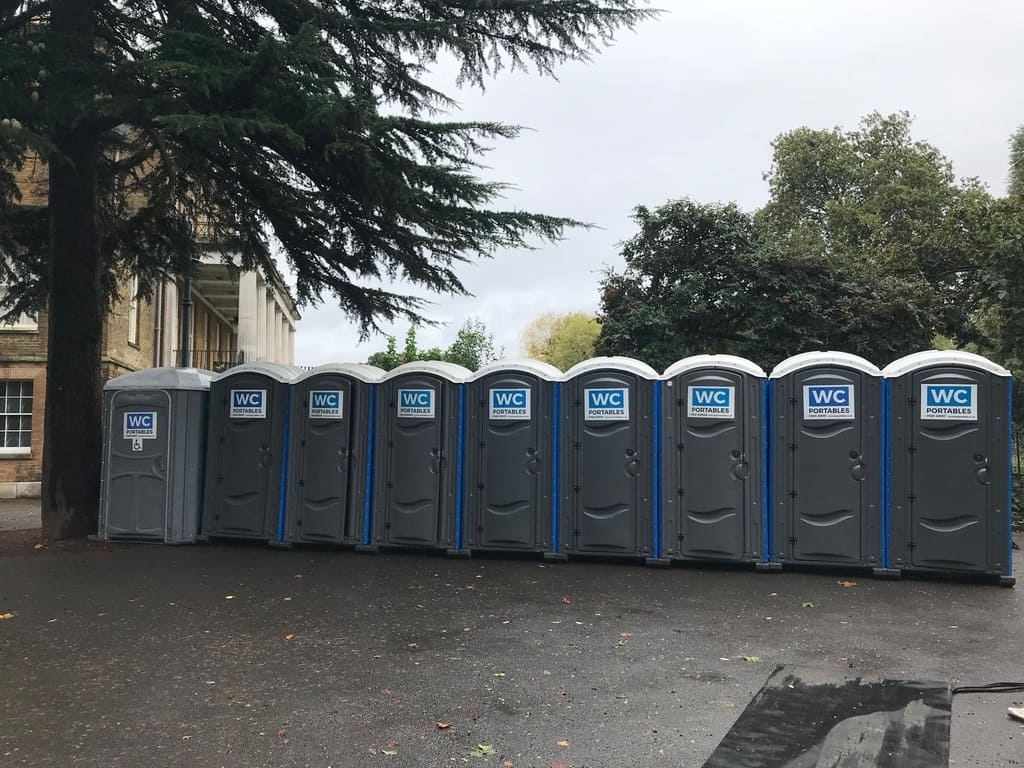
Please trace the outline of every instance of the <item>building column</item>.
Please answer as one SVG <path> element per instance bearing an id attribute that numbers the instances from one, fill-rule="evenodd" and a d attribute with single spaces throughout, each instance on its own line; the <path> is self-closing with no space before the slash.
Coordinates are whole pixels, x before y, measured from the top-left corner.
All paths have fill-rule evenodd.
<path id="1" fill-rule="evenodd" d="M 295 364 L 295 355 L 294 351 L 295 345 L 295 329 L 293 325 L 288 328 L 288 362 L 291 366 Z"/>
<path id="2" fill-rule="evenodd" d="M 180 308 L 179 293 L 176 281 L 168 278 L 165 282 L 162 310 L 161 328 L 161 364 L 167 366 L 175 366 L 179 363 L 176 353 L 178 349 L 178 331 Z"/>
<path id="3" fill-rule="evenodd" d="M 241 273 L 239 280 L 239 300 L 237 342 L 236 354 L 241 353 L 245 362 L 252 362 L 259 359 L 259 308 L 261 304 L 259 300 L 259 280 L 256 271 Z"/>

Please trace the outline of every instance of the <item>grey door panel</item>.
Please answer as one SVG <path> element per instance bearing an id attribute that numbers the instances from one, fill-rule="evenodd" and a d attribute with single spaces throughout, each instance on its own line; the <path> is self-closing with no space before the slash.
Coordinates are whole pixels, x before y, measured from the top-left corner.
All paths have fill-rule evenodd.
<path id="1" fill-rule="evenodd" d="M 168 475 L 171 423 L 168 394 L 161 392 L 155 392 L 125 390 L 113 393 L 110 410 L 107 489 L 107 535 L 114 537 L 127 537 L 160 540 L 165 539 L 166 517 L 168 502 Z M 133 451 L 133 440 L 123 438 L 125 415 L 138 412 L 156 413 L 156 438 L 140 440 L 141 451 Z"/>
<path id="2" fill-rule="evenodd" d="M 739 559 L 745 552 L 745 498 L 748 480 L 760 471 L 759 465 L 751 466 L 745 443 L 744 377 L 740 373 L 726 370 L 697 371 L 680 377 L 675 388 L 674 406 L 677 423 L 683 426 L 684 436 L 677 446 L 678 470 L 683 493 L 679 498 L 679 532 L 682 536 L 680 548 L 682 556 L 703 559 Z M 733 387 L 734 416 L 714 418 L 691 417 L 687 415 L 687 394 L 690 387 Z"/>
<path id="3" fill-rule="evenodd" d="M 914 407 L 913 419 L 915 440 L 910 456 L 912 493 L 910 504 L 911 515 L 912 563 L 916 566 L 963 569 L 983 568 L 986 563 L 987 511 L 991 504 L 990 493 L 991 471 L 1004 471 L 1002 466 L 990 469 L 988 422 L 991 399 L 988 395 L 987 375 L 965 369 L 931 369 L 912 376 L 912 391 L 919 399 L 922 383 L 976 384 L 978 388 L 978 419 L 973 421 L 921 419 L 920 407 Z"/>
<path id="4" fill-rule="evenodd" d="M 865 458 L 863 421 L 872 402 L 877 399 L 877 390 L 872 390 L 873 396 L 864 385 L 865 374 L 852 370 L 815 368 L 798 372 L 794 377 L 794 396 L 798 402 L 790 411 L 792 433 L 797 448 L 792 452 L 792 487 L 797 493 L 792 499 L 791 516 L 792 556 L 795 560 L 856 563 L 862 559 L 863 543 L 862 538 L 865 480 L 869 474 L 877 477 L 879 464 L 877 451 Z M 803 419 L 804 386 L 850 385 L 854 388 L 855 419 Z"/>
<path id="5" fill-rule="evenodd" d="M 354 473 L 352 436 L 353 430 L 353 415 L 357 406 L 355 391 L 350 380 L 342 376 L 320 376 L 303 382 L 302 390 L 296 393 L 300 401 L 295 411 L 295 417 L 301 420 L 302 436 L 295 447 L 299 468 L 298 487 L 291 489 L 298 499 L 295 524 L 296 528 L 295 537 L 303 541 L 341 542 L 345 537 L 347 515 L 356 511 L 349 510 L 350 480 Z M 309 398 L 312 392 L 341 391 L 341 418 L 310 418 Z"/>

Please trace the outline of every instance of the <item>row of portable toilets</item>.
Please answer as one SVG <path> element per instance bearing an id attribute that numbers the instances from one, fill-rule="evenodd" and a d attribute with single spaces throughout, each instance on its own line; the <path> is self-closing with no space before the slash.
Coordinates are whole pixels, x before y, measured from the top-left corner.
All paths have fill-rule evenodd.
<path id="1" fill-rule="evenodd" d="M 652 563 L 699 561 L 750 562 L 765 570 L 800 564 L 867 568 L 892 577 L 904 571 L 976 573 L 1012 584 L 1010 470 L 1011 382 L 1008 370 L 970 353 L 932 351 L 909 355 L 880 370 L 863 358 L 843 353 L 806 353 L 781 362 L 769 376 L 751 361 L 727 355 L 701 355 L 680 360 L 661 375 L 639 361 L 618 357 L 594 358 L 565 372 L 535 361 L 502 361 L 476 372 L 442 362 L 408 363 L 388 373 L 360 364 L 327 365 L 310 371 L 269 363 L 246 364 L 217 375 L 194 369 L 158 368 L 125 375 L 107 383 L 100 537 L 185 542 L 217 538 L 350 545 L 363 549 L 409 547 L 467 554 L 475 551 L 532 552 L 556 559 L 579 555 L 641 557 Z"/>

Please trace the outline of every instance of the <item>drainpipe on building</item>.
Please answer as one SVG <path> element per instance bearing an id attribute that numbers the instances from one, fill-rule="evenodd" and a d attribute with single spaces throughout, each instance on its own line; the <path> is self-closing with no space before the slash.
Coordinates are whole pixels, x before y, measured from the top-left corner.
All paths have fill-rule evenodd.
<path id="1" fill-rule="evenodd" d="M 181 356 L 179 365 L 182 367 L 191 367 L 191 323 L 192 319 L 191 314 L 192 305 L 191 288 L 191 276 L 185 275 L 183 282 L 183 288 L 181 302 L 182 322 Z"/>
<path id="2" fill-rule="evenodd" d="M 157 286 L 155 301 L 154 334 L 153 366 L 156 367 L 160 366 L 162 359 L 163 326 L 162 321 L 163 315 L 164 293 L 164 283 L 161 279 Z"/>

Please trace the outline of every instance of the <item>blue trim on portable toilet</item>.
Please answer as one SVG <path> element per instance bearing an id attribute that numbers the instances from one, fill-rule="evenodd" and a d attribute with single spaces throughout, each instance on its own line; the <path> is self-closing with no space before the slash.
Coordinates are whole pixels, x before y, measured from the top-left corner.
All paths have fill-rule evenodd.
<path id="1" fill-rule="evenodd" d="M 762 540 L 763 558 L 765 563 L 771 562 L 773 542 L 773 531 L 771 523 L 773 478 L 773 466 L 769 449 L 772 424 L 771 404 L 772 400 L 771 390 L 773 383 L 769 380 L 764 380 L 762 384 L 762 404 L 761 443 L 762 451 L 761 474 L 762 510 Z"/>
<path id="2" fill-rule="evenodd" d="M 281 484 L 279 498 L 279 511 L 277 531 L 277 542 L 284 542 L 287 493 L 287 486 L 289 459 L 292 387 L 287 386 L 285 402 L 285 418 L 282 457 L 281 478 Z"/>
<path id="3" fill-rule="evenodd" d="M 660 382 L 653 382 L 654 392 L 653 410 L 654 414 L 653 435 L 653 481 L 652 485 L 653 529 L 654 538 L 653 547 L 653 555 L 656 560 L 661 557 L 661 538 L 662 534 L 661 505 L 661 479 L 662 475 L 661 456 L 661 428 L 662 420 L 661 416 L 662 394 Z"/>
<path id="4" fill-rule="evenodd" d="M 881 534 L 882 548 L 881 559 L 883 568 L 890 568 L 890 517 L 891 513 L 890 504 L 891 450 L 890 426 L 891 392 L 889 379 L 883 377 L 882 388 L 882 453 L 883 461 L 881 489 Z"/>
<path id="5" fill-rule="evenodd" d="M 377 391 L 378 387 L 375 383 L 370 389 L 369 412 L 369 424 L 367 440 L 367 464 L 365 486 L 364 511 L 363 518 L 364 529 L 363 534 L 363 544 L 367 546 L 371 544 L 372 531 L 373 483 L 375 433 L 377 416 L 376 407 Z"/>
<path id="6" fill-rule="evenodd" d="M 560 513 L 560 443 L 561 421 L 560 411 L 561 393 L 561 386 L 558 382 L 553 385 L 553 469 L 551 529 L 552 533 L 551 551 L 555 554 L 559 553 Z"/>
<path id="7" fill-rule="evenodd" d="M 1013 576 L 1013 449 L 1013 380 L 1011 376 L 1007 385 L 1008 396 L 1007 415 L 1007 462 L 1008 482 L 1007 505 L 1007 521 L 1009 534 L 1007 542 L 1007 576 Z"/>
<path id="8" fill-rule="evenodd" d="M 464 497 L 463 488 L 464 464 L 465 408 L 465 384 L 459 384 L 458 391 L 457 451 L 455 527 L 455 546 L 457 550 L 462 549 L 463 533 L 463 501 Z"/>

